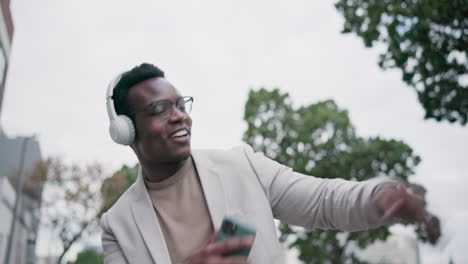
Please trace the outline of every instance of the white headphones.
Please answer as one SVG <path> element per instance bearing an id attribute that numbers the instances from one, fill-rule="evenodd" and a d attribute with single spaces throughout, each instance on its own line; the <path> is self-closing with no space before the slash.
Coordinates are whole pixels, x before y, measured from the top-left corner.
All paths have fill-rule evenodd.
<path id="1" fill-rule="evenodd" d="M 121 78 L 122 74 L 120 74 L 111 81 L 108 87 L 106 97 L 106 102 L 107 110 L 109 117 L 110 121 L 110 125 L 109 129 L 110 135 L 114 142 L 123 145 L 128 145 L 132 144 L 135 138 L 135 128 L 132 121 L 128 116 L 124 115 L 117 115 L 115 108 L 114 102 L 112 97 L 114 88 Z"/>

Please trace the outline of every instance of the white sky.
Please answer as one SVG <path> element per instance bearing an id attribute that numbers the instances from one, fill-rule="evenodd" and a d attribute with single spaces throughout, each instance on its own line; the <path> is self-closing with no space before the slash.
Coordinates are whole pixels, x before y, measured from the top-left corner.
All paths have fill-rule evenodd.
<path id="1" fill-rule="evenodd" d="M 129 149 L 119 146 L 112 142 L 107 132 L 108 122 L 105 110 L 105 88 L 115 74 L 146 61 L 161 66 L 170 81 L 185 94 L 195 96 L 193 115 L 192 146 L 196 148 L 225 148 L 240 144 L 245 125 L 243 121 L 243 109 L 249 88 L 278 87 L 289 93 L 296 105 L 313 103 L 323 99 L 333 98 L 341 108 L 347 109 L 360 136 L 379 136 L 404 140 L 423 158 L 413 181 L 423 184 L 428 190 L 429 207 L 442 219 L 444 237 L 440 246 L 421 246 L 422 263 L 447 263 L 448 256 L 453 256 L 455 263 L 467 263 L 468 224 L 468 164 L 465 157 L 468 147 L 468 127 L 423 120 L 423 112 L 412 89 L 404 85 L 398 71 L 381 71 L 377 65 L 377 50 L 365 49 L 362 41 L 353 36 L 340 34 L 343 20 L 330 2 L 297 0 L 283 1 L 214 1 L 125 1 L 117 0 L 99 1 L 83 0 L 79 1 L 49 0 L 38 1 L 14 0 L 11 5 L 15 26 L 15 34 L 1 117 L 2 126 L 9 136 L 38 134 L 44 156 L 62 155 L 69 160 L 84 161 L 99 160 L 113 169 L 125 164 L 133 165 L 136 161 Z"/>

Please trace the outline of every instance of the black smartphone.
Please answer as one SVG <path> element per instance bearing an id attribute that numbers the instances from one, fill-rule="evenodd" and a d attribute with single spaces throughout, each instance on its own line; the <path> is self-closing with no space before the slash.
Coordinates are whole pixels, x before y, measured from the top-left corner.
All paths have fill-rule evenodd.
<path id="1" fill-rule="evenodd" d="M 256 234 L 255 229 L 245 224 L 239 222 L 234 219 L 229 217 L 224 217 L 223 221 L 220 229 L 215 240 L 217 242 L 236 237 L 236 238 L 240 238 L 246 236 L 255 236 Z M 244 250 L 235 251 L 224 255 L 226 256 L 248 256 L 250 253 L 250 249 L 242 249 Z"/>

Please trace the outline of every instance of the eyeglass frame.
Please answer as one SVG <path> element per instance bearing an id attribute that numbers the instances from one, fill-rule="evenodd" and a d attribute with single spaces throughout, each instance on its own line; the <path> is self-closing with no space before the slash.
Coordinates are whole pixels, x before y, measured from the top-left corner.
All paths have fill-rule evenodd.
<path id="1" fill-rule="evenodd" d="M 172 107 L 175 106 L 177 109 L 178 110 L 185 114 L 189 115 L 190 113 L 185 112 L 187 111 L 182 111 L 178 106 L 178 104 L 182 101 L 186 102 L 191 101 L 192 104 L 194 100 L 195 99 L 191 96 L 181 96 L 183 97 L 179 97 L 175 102 L 175 103 L 170 100 L 166 99 L 158 100 L 149 104 L 138 110 L 136 110 L 128 114 L 130 116 L 134 116 L 138 113 L 142 112 L 163 102 L 169 102 L 171 109 L 170 111 L 173 111 L 169 114 L 172 114 L 174 110 L 173 109 Z M 185 99 L 189 99 L 187 101 L 183 100 Z M 163 113 L 162 111 L 161 115 Z"/>

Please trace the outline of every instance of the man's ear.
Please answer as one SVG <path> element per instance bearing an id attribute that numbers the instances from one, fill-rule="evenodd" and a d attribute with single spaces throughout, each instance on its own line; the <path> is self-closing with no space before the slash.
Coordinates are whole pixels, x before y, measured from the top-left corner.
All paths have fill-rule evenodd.
<path id="1" fill-rule="evenodd" d="M 132 122 L 134 126 L 135 130 L 134 134 L 134 138 L 133 142 L 129 145 L 135 152 L 136 154 L 137 148 L 137 143 L 139 140 L 138 131 L 135 124 L 136 123 L 135 120 L 132 120 Z"/>
<path id="2" fill-rule="evenodd" d="M 140 156 L 139 154 L 140 154 L 136 145 L 137 140 L 136 137 L 133 143 L 129 145 L 139 160 Z"/>
<path id="3" fill-rule="evenodd" d="M 135 118 L 131 118 L 131 120 L 135 129 L 134 136 L 134 138 L 133 142 L 129 145 L 137 156 L 138 156 L 137 142 L 139 141 L 138 130 L 136 126 L 136 122 Z"/>

